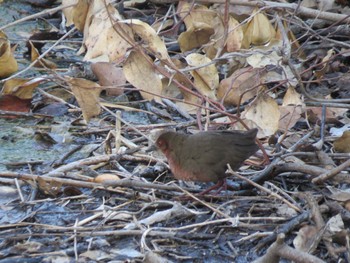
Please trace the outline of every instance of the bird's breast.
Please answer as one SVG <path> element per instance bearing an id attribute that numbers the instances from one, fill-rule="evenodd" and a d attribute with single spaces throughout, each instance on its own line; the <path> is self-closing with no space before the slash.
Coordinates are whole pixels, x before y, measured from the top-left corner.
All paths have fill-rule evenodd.
<path id="1" fill-rule="evenodd" d="M 175 178 L 180 180 L 191 181 L 200 181 L 198 175 L 190 169 L 182 168 L 183 164 L 180 164 L 176 159 L 171 157 L 172 156 L 167 156 L 168 162 L 171 170 Z"/>

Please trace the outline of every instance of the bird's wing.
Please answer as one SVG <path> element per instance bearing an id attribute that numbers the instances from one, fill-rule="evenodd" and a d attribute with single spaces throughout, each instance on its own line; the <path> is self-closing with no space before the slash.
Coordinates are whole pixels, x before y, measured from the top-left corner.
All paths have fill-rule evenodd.
<path id="1" fill-rule="evenodd" d="M 255 138 L 256 134 L 253 133 L 250 137 L 243 133 L 238 132 L 222 131 L 214 132 L 200 133 L 187 137 L 188 143 L 184 143 L 185 160 L 200 160 L 202 164 L 210 166 L 216 165 L 219 167 L 224 166 L 225 168 L 227 163 L 236 164 L 232 169 L 237 169 L 242 162 L 256 152 L 258 148 L 255 142 Z M 221 169 L 217 168 L 221 171 Z"/>

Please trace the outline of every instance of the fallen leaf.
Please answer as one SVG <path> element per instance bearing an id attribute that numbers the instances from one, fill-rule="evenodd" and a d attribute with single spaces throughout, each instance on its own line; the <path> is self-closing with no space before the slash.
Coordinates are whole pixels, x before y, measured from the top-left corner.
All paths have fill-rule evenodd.
<path id="1" fill-rule="evenodd" d="M 336 152 L 345 153 L 350 153 L 350 131 L 344 131 L 344 132 L 341 137 L 335 140 L 333 144 L 334 148 Z"/>
<path id="2" fill-rule="evenodd" d="M 82 32 L 84 30 L 86 19 L 88 12 L 89 8 L 89 4 L 88 1 L 76 0 L 62 0 L 62 5 L 75 4 L 77 4 L 75 6 L 63 9 L 63 13 L 66 18 L 66 25 L 67 27 L 72 25 L 73 23 L 77 29 Z"/>
<path id="3" fill-rule="evenodd" d="M 227 78 L 222 80 L 218 89 L 217 97 L 221 100 L 223 100 L 224 104 L 237 106 L 239 102 L 243 103 L 249 100 L 254 97 L 257 93 L 257 88 L 253 89 L 253 88 L 258 86 L 262 81 L 267 71 L 259 69 L 253 69 L 251 66 L 246 68 L 238 69 L 232 75 Z M 241 96 L 242 98 L 240 102 Z"/>
<path id="4" fill-rule="evenodd" d="M 319 232 L 316 226 L 308 225 L 306 225 L 299 229 L 298 233 L 294 240 L 293 239 L 293 244 L 296 249 L 301 251 L 308 252 L 312 246 L 314 242 L 317 237 L 317 235 Z"/>
<path id="5" fill-rule="evenodd" d="M 193 27 L 194 23 L 199 23 L 197 22 L 203 23 L 208 25 L 212 25 L 213 18 L 217 16 L 216 12 L 212 10 L 209 10 L 206 6 L 198 4 L 193 5 L 192 3 L 183 2 L 182 4 L 179 4 L 177 12 L 179 16 L 179 17 L 183 19 L 187 29 L 191 27 Z"/>
<path id="6" fill-rule="evenodd" d="M 74 16 L 74 14 L 75 6 L 70 6 L 72 7 L 68 7 L 62 10 L 62 12 L 64 15 L 66 19 L 66 26 L 68 27 L 74 24 L 73 20 Z M 62 0 L 62 4 L 63 6 L 67 5 L 76 4 L 80 1 L 78 0 Z"/>
<path id="7" fill-rule="evenodd" d="M 43 180 L 40 176 L 37 178 L 39 189 L 46 194 L 51 196 L 56 197 L 59 193 L 61 191 L 62 183 L 58 181 L 53 179 L 49 181 L 45 180 Z"/>
<path id="8" fill-rule="evenodd" d="M 126 83 L 126 79 L 124 75 L 122 67 L 118 67 L 114 64 L 109 62 L 97 62 L 91 64 L 91 69 L 95 75 L 98 79 L 101 86 L 109 86 L 106 91 L 107 95 L 110 96 L 118 96 L 124 93 L 123 87 Z M 111 87 L 111 86 L 115 86 L 116 87 Z"/>
<path id="9" fill-rule="evenodd" d="M 15 96 L 11 95 L 2 95 L 4 96 L 0 96 L 0 110 L 5 111 L 27 112 L 29 112 L 31 107 L 31 99 L 21 99 Z M 2 115 L 5 116 L 7 118 L 16 118 L 16 116 L 12 115 Z"/>
<path id="10" fill-rule="evenodd" d="M 4 84 L 2 92 L 3 95 L 12 95 L 17 97 L 21 99 L 32 99 L 33 93 L 35 89 L 44 79 L 41 78 L 31 79 L 15 78 L 7 81 Z"/>
<path id="11" fill-rule="evenodd" d="M 154 55 L 158 58 L 162 60 L 164 60 L 171 61 L 166 47 L 164 42 L 163 41 L 157 34 L 155 30 L 149 25 L 148 24 L 137 19 L 128 19 L 130 20 L 125 20 L 118 22 L 127 24 L 131 27 L 133 32 L 137 34 L 145 43 L 145 48 L 149 50 Z"/>
<path id="12" fill-rule="evenodd" d="M 112 62 L 124 57 L 127 51 L 131 46 L 127 40 L 133 39 L 133 35 L 129 26 L 121 23 L 116 23 L 114 27 L 111 21 L 118 21 L 122 19 L 118 11 L 112 6 L 108 5 L 107 10 L 104 6 L 98 12 L 93 10 L 95 8 L 90 7 L 89 13 L 87 20 L 91 18 L 91 22 L 85 25 L 84 34 L 84 44 L 87 50 L 84 60 L 98 62 Z M 85 50 L 81 49 L 78 53 L 82 53 Z M 91 17 L 90 13 L 94 12 L 96 12 Z"/>
<path id="13" fill-rule="evenodd" d="M 287 90 L 283 98 L 282 106 L 293 105 L 300 105 L 305 106 L 305 103 L 302 101 L 301 96 L 295 89 L 294 87 L 290 86 Z"/>
<path id="14" fill-rule="evenodd" d="M 2 36 L 6 36 L 4 35 L 1 30 L 0 33 L 2 33 L 0 37 L 0 78 L 4 78 L 8 77 L 18 70 L 18 65 L 16 60 L 11 49 L 10 41 L 6 38 Z"/>
<path id="15" fill-rule="evenodd" d="M 242 43 L 244 36 L 242 27 L 238 21 L 231 16 L 230 17 L 228 23 L 228 33 L 226 41 L 226 48 L 227 52 L 234 52 L 240 50 L 242 46 Z"/>
<path id="16" fill-rule="evenodd" d="M 193 76 L 196 89 L 202 94 L 212 99 L 216 99 L 216 91 L 218 87 L 219 83 L 219 76 L 216 67 L 209 58 L 203 55 L 196 53 L 192 53 L 186 57 L 187 64 L 191 67 L 199 67 L 196 69 L 189 72 Z"/>
<path id="17" fill-rule="evenodd" d="M 300 120 L 302 116 L 301 116 L 304 111 L 304 110 L 300 105 L 298 106 L 280 106 L 279 108 L 281 116 L 279 122 L 279 129 L 283 131 L 287 131 L 291 128 Z"/>
<path id="18" fill-rule="evenodd" d="M 79 78 L 73 78 L 68 80 L 69 85 L 82 111 L 84 119 L 87 123 L 93 116 L 100 114 L 101 110 L 99 103 L 99 98 L 102 88 L 96 83 L 85 79 Z"/>
<path id="19" fill-rule="evenodd" d="M 187 31 L 181 33 L 178 38 L 178 42 L 181 50 L 183 52 L 189 51 L 195 48 L 201 47 L 203 45 L 209 42 L 211 35 L 214 34 L 214 30 L 211 26 L 204 23 L 199 22 L 195 22 L 193 26 L 187 29 Z"/>
<path id="20" fill-rule="evenodd" d="M 277 103 L 274 99 L 269 96 L 265 94 L 261 94 L 249 107 L 246 111 L 244 111 L 242 116 L 249 120 L 253 121 L 259 128 L 259 138 L 261 135 L 265 136 L 269 136 L 273 134 L 278 130 L 278 126 L 280 117 L 280 113 L 279 108 Z"/>
<path id="21" fill-rule="evenodd" d="M 251 44 L 252 45 L 258 46 L 267 44 L 269 42 L 275 37 L 276 33 L 276 32 L 270 22 L 266 15 L 260 12 L 259 12 L 251 19 L 245 27 L 243 43 L 243 48 L 249 48 Z M 257 12 L 257 9 L 255 9 L 254 12 Z"/>
<path id="22" fill-rule="evenodd" d="M 124 74 L 127 80 L 135 87 L 140 90 L 141 95 L 145 99 L 150 100 L 154 99 L 156 101 L 161 102 L 161 98 L 159 97 L 162 93 L 162 82 L 160 76 L 153 66 L 153 62 L 149 56 L 138 51 L 132 51 L 129 55 L 123 67 Z"/>
<path id="23" fill-rule="evenodd" d="M 41 68 L 57 69 L 57 65 L 49 60 L 44 58 L 40 58 L 34 65 L 34 67 Z M 29 41 L 31 48 L 31 62 L 32 62 L 36 61 L 39 57 L 40 55 L 37 49 L 36 49 L 31 41 Z"/>

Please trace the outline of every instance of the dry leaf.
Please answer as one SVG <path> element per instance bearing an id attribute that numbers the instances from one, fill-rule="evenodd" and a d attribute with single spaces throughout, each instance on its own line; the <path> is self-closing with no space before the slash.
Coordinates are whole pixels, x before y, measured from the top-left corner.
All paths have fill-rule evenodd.
<path id="1" fill-rule="evenodd" d="M 33 94 L 34 89 L 44 80 L 41 78 L 33 79 L 29 79 L 15 78 L 7 81 L 5 83 L 3 87 L 2 94 L 7 95 L 12 95 L 17 97 L 21 99 L 31 99 Z"/>
<path id="2" fill-rule="evenodd" d="M 337 214 L 329 219 L 327 223 L 328 227 L 329 227 L 327 232 L 332 235 L 336 234 L 338 232 L 342 232 L 340 231 L 344 230 L 344 222 L 343 222 L 341 214 Z"/>
<path id="3" fill-rule="evenodd" d="M 225 30 L 223 23 L 222 18 L 218 16 L 216 16 L 213 20 L 211 26 L 209 29 L 213 28 L 215 33 L 211 35 L 210 38 L 209 42 L 203 46 L 203 50 L 204 50 L 206 55 L 211 59 L 215 58 L 216 57 L 218 52 L 223 50 L 225 45 L 225 41 L 226 39 L 224 38 Z"/>
<path id="4" fill-rule="evenodd" d="M 228 34 L 226 42 L 226 48 L 227 52 L 234 52 L 240 50 L 242 46 L 243 36 L 244 38 L 243 30 L 238 21 L 232 17 L 230 16 L 229 20 L 228 29 Z"/>
<path id="5" fill-rule="evenodd" d="M 121 23 L 117 23 L 114 28 L 110 20 L 117 21 L 121 19 L 121 17 L 118 12 L 114 7 L 109 5 L 107 11 L 104 7 L 91 17 L 91 24 L 85 25 L 84 34 L 84 41 L 87 51 L 83 60 L 99 62 L 112 62 L 124 57 L 127 51 L 131 46 L 127 40 L 129 39 L 133 39 L 133 35 L 129 26 Z M 84 50 L 80 50 L 81 53 Z"/>
<path id="6" fill-rule="evenodd" d="M 109 87 L 107 90 L 107 95 L 110 96 L 118 96 L 122 94 L 123 94 L 124 89 L 120 86 L 122 86 L 126 84 L 126 79 L 123 72 L 123 68 L 115 66 L 113 63 L 105 62 L 99 62 L 95 63 L 91 63 L 91 69 L 95 75 L 98 79 L 101 86 L 116 86 L 114 87 Z"/>
<path id="7" fill-rule="evenodd" d="M 129 25 L 136 34 L 144 40 L 146 49 L 149 49 L 153 55 L 154 54 L 158 59 L 165 60 L 170 61 L 170 57 L 169 57 L 167 49 L 163 41 L 157 34 L 155 30 L 150 26 L 148 24 L 137 19 L 131 19 L 129 20 L 125 20 L 118 22 L 120 23 L 124 23 Z"/>
<path id="8" fill-rule="evenodd" d="M 49 60 L 44 58 L 40 58 L 34 65 L 34 67 L 40 68 L 44 68 L 55 69 L 57 68 L 57 65 Z M 30 41 L 29 41 L 31 48 L 31 62 L 33 62 L 38 59 L 40 55 L 38 51 L 34 46 L 34 44 Z"/>
<path id="9" fill-rule="evenodd" d="M 267 55 L 262 52 L 258 52 L 260 51 L 259 49 L 255 49 L 252 55 L 251 55 L 246 59 L 248 64 L 253 67 L 256 68 L 261 68 L 270 65 L 278 65 L 278 64 L 281 59 L 281 58 L 277 53 L 276 51 L 271 52 Z M 264 49 L 260 50 L 262 51 L 266 50 Z M 276 44 L 278 44 L 277 41 Z"/>
<path id="10" fill-rule="evenodd" d="M 250 67 L 244 68 L 236 70 L 231 76 L 221 81 L 219 86 L 217 95 L 220 100 L 223 100 L 224 104 L 237 106 L 242 95 L 244 94 L 242 98 L 241 103 L 243 103 L 249 100 L 254 97 L 257 93 L 257 88 L 253 89 L 252 88 L 256 87 L 262 82 L 263 78 L 266 73 L 264 70 L 256 69 Z"/>
<path id="11" fill-rule="evenodd" d="M 178 11 L 179 16 L 183 19 L 186 26 L 186 31 L 180 34 L 178 38 L 178 42 L 180 46 L 182 52 L 188 51 L 201 46 L 209 42 L 211 34 L 214 34 L 214 19 L 217 15 L 217 13 L 209 9 L 205 6 L 196 4 L 194 5 L 186 2 L 179 4 Z"/>
<path id="12" fill-rule="evenodd" d="M 252 45 L 261 46 L 259 45 L 264 45 L 268 43 L 275 37 L 276 33 L 268 18 L 267 18 L 265 14 L 259 12 L 249 21 L 245 28 L 244 34 L 243 47 L 245 48 L 249 48 L 251 44 Z M 256 8 L 255 13 L 257 10 Z"/>
<path id="13" fill-rule="evenodd" d="M 10 42 L 7 38 L 1 36 L 5 36 L 3 32 L 1 31 L 0 30 L 1 35 L 0 36 L 0 78 L 4 78 L 8 77 L 18 70 L 18 65 L 16 60 L 11 49 Z"/>
<path id="14" fill-rule="evenodd" d="M 319 233 L 318 229 L 314 226 L 310 225 L 306 225 L 299 229 L 298 233 L 294 240 L 293 239 L 293 244 L 295 248 L 301 251 L 308 252 L 310 248 L 312 248 L 314 242 L 317 237 L 318 232 Z"/>
<path id="15" fill-rule="evenodd" d="M 37 178 L 39 189 L 42 191 L 46 194 L 56 197 L 59 193 L 61 191 L 62 183 L 58 181 L 53 179 L 49 181 L 45 180 L 43 180 L 40 176 Z"/>
<path id="16" fill-rule="evenodd" d="M 184 52 L 192 50 L 192 49 L 200 47 L 205 44 L 209 42 L 211 35 L 214 34 L 214 30 L 211 26 L 204 23 L 196 22 L 193 26 L 189 28 L 184 32 L 179 35 L 178 40 L 179 45 L 182 52 Z"/>
<path id="17" fill-rule="evenodd" d="M 341 202 L 345 202 L 350 201 L 350 193 L 349 189 L 341 190 L 334 187 L 329 186 L 326 188 L 331 191 L 331 195 L 329 195 L 326 197 L 336 201 Z"/>
<path id="18" fill-rule="evenodd" d="M 305 106 L 304 102 L 302 101 L 301 96 L 295 89 L 294 87 L 290 86 L 287 90 L 283 98 L 283 101 L 282 106 L 295 105 L 300 105 Z"/>
<path id="19" fill-rule="evenodd" d="M 287 131 L 295 125 L 301 118 L 302 113 L 304 112 L 304 108 L 300 106 L 280 106 L 279 108 L 281 116 L 279 123 L 279 129 L 283 131 Z"/>
<path id="20" fill-rule="evenodd" d="M 152 23 L 152 27 L 155 31 L 159 32 L 166 29 L 171 28 L 173 25 L 174 27 L 175 21 L 173 19 L 169 19 L 169 17 L 165 22 L 164 20 L 156 21 L 153 25 Z"/>
<path id="21" fill-rule="evenodd" d="M 84 29 L 85 24 L 88 11 L 89 7 L 89 5 L 88 1 L 84 0 L 62 0 L 62 5 L 75 4 L 77 4 L 75 6 L 64 9 L 63 8 L 63 13 L 66 18 L 66 26 L 70 26 L 70 25 L 74 24 L 75 26 L 79 31 L 83 31 Z"/>
<path id="22" fill-rule="evenodd" d="M 259 128 L 259 138 L 261 135 L 265 136 L 269 136 L 273 134 L 278 130 L 278 126 L 280 117 L 280 113 L 278 105 L 275 100 L 266 94 L 262 94 L 251 104 L 247 110 L 243 112 L 244 117 L 249 120 L 253 121 Z"/>
<path id="23" fill-rule="evenodd" d="M 218 87 L 219 83 L 219 77 L 218 72 L 215 66 L 209 58 L 204 55 L 193 53 L 186 57 L 187 64 L 191 67 L 198 67 L 198 69 L 193 70 L 189 71 L 194 78 L 194 82 L 195 86 L 200 93 L 213 99 L 216 99 L 216 91 Z M 207 65 L 203 67 L 203 65 Z"/>
<path id="24" fill-rule="evenodd" d="M 74 6 L 63 9 L 62 11 L 66 19 L 66 26 L 68 27 L 74 24 L 73 20 L 74 16 L 73 14 L 75 9 L 75 6 Z M 78 0 L 62 0 L 62 4 L 63 6 L 67 5 L 76 4 L 80 1 Z"/>
<path id="25" fill-rule="evenodd" d="M 132 51 L 124 64 L 123 68 L 124 74 L 127 80 L 135 87 L 140 90 L 141 94 L 145 99 L 150 100 L 154 99 L 159 102 L 161 101 L 159 96 L 162 92 L 162 82 L 160 76 L 153 66 L 153 62 L 148 55 L 144 54 L 139 51 Z"/>
<path id="26" fill-rule="evenodd" d="M 77 78 L 73 78 L 68 81 L 69 85 L 74 95 L 75 96 L 82 111 L 84 119 L 87 123 L 93 116 L 100 114 L 101 110 L 99 103 L 99 98 L 102 88 L 96 83 L 85 79 Z"/>
<path id="27" fill-rule="evenodd" d="M 334 141 L 333 145 L 336 152 L 345 153 L 350 153 L 350 131 L 344 131 L 343 135 L 339 138 Z"/>
<path id="28" fill-rule="evenodd" d="M 194 26 L 194 23 L 199 23 L 197 22 L 203 23 L 208 25 L 212 25 L 213 20 L 217 15 L 216 11 L 209 10 L 206 6 L 197 4 L 193 5 L 190 3 L 185 2 L 181 4 L 179 4 L 178 10 L 177 14 L 178 13 L 179 17 L 183 19 L 187 29 Z"/>
<path id="29" fill-rule="evenodd" d="M 11 95 L 6 95 L 2 96 L 1 94 L 0 99 L 0 110 L 5 111 L 10 111 L 25 112 L 29 112 L 31 107 L 31 99 L 21 99 L 15 96 Z M 19 116 L 9 115 L 2 115 L 6 118 L 16 118 Z"/>

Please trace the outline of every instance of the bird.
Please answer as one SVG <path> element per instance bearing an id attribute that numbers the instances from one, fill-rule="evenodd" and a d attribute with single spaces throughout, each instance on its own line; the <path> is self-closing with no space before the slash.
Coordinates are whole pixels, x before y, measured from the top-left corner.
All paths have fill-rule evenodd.
<path id="1" fill-rule="evenodd" d="M 214 189 L 221 188 L 226 185 L 226 176 L 227 164 L 230 164 L 232 170 L 237 170 L 245 160 L 255 153 L 259 148 L 255 142 L 258 129 L 255 128 L 247 131 L 222 131 L 224 130 L 199 132 L 191 135 L 172 131 L 165 131 L 161 133 L 157 139 L 155 144 L 163 153 L 167 159 L 171 170 L 175 178 L 186 181 L 209 182 L 213 182 L 217 184 L 199 194 L 205 194 Z"/>

